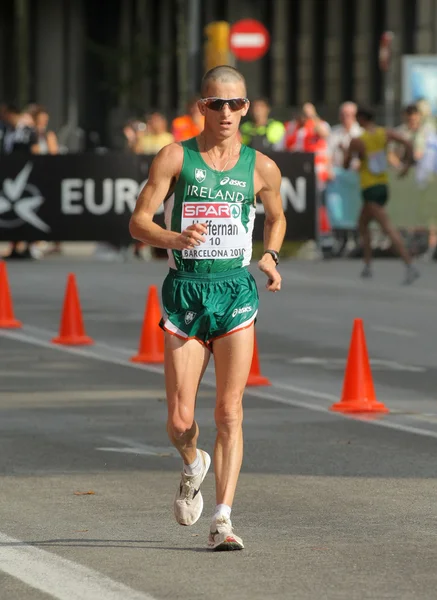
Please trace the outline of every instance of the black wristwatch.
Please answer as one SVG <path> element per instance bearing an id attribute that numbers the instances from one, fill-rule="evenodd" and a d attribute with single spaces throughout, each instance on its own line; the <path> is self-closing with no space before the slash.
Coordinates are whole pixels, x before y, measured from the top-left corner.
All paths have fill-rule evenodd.
<path id="1" fill-rule="evenodd" d="M 273 258 L 275 262 L 276 265 L 278 265 L 279 261 L 279 254 L 275 250 L 271 250 L 269 249 L 264 251 L 263 255 L 266 254 L 270 254 Z"/>

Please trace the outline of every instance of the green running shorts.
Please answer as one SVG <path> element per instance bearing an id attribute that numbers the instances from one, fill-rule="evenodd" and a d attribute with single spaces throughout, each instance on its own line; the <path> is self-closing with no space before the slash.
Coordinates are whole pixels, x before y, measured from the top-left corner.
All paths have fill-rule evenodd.
<path id="1" fill-rule="evenodd" d="M 171 269 L 163 283 L 162 290 L 162 301 L 164 309 L 164 317 L 159 324 L 166 331 L 182 339 L 196 339 L 210 348 L 214 340 L 239 330 L 250 326 L 256 319 L 259 303 L 259 296 L 255 280 L 245 267 L 219 273 L 200 274 L 178 271 Z"/>

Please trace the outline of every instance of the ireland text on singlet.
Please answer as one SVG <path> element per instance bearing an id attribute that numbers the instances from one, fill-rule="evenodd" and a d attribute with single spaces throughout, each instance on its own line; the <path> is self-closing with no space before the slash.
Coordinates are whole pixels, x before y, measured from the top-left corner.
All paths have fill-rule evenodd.
<path id="1" fill-rule="evenodd" d="M 254 191 L 254 174 L 256 151 L 242 144 L 239 159 L 232 169 L 222 172 L 210 168 L 200 154 L 196 138 L 192 138 L 182 143 L 184 153 L 183 166 L 173 196 L 169 198 L 165 204 L 165 221 L 167 229 L 177 232 L 181 232 L 194 223 L 205 223 L 207 227 L 206 241 L 197 247 L 183 250 L 169 250 L 169 266 L 180 271 L 203 273 L 221 272 L 249 265 L 252 253 L 252 237 L 256 203 Z"/>

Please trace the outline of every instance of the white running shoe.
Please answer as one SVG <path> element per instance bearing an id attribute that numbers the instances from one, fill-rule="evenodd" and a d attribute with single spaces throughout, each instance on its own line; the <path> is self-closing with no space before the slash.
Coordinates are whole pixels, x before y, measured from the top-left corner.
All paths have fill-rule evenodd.
<path id="1" fill-rule="evenodd" d="M 403 281 L 403 285 L 410 285 L 420 276 L 420 272 L 419 271 L 415 266 L 410 264 L 406 267 L 406 271 L 404 280 Z"/>
<path id="2" fill-rule="evenodd" d="M 230 519 L 224 516 L 212 520 L 208 541 L 208 546 L 211 550 L 218 551 L 227 551 L 242 550 L 244 546 L 242 539 L 233 532 L 232 524 Z"/>
<path id="3" fill-rule="evenodd" d="M 373 274 L 370 265 L 366 264 L 365 264 L 361 272 L 360 277 L 364 279 L 367 279 L 372 278 Z"/>
<path id="4" fill-rule="evenodd" d="M 202 513 L 203 507 L 203 498 L 200 490 L 200 486 L 204 479 L 207 473 L 211 463 L 211 458 L 205 451 L 198 449 L 203 462 L 203 467 L 200 474 L 191 476 L 182 471 L 181 480 L 174 499 L 174 512 L 176 520 L 180 525 L 186 526 L 190 526 L 197 522 Z"/>

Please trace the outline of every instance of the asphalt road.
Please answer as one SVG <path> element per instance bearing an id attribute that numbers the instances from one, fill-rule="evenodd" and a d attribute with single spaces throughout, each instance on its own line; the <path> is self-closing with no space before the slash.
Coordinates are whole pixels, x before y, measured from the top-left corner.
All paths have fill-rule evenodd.
<path id="1" fill-rule="evenodd" d="M 172 518 L 172 503 L 181 465 L 166 437 L 163 367 L 135 365 L 128 360 L 137 350 L 148 286 L 160 286 L 166 270 L 164 261 L 113 263 L 64 258 L 7 264 L 16 315 L 25 324 L 21 330 L 0 331 L 0 600 L 60 599 L 109 600 L 213 599 L 232 596 L 245 600 L 261 599 L 332 600 L 435 599 L 437 546 L 436 459 L 437 439 L 436 303 L 437 291 L 436 264 L 422 265 L 422 277 L 412 288 L 401 287 L 402 267 L 397 261 L 377 261 L 375 279 L 364 282 L 357 277 L 360 267 L 356 261 L 290 262 L 281 265 L 284 281 L 283 292 L 273 295 L 263 290 L 264 281 L 254 268 L 262 298 L 257 333 L 262 372 L 273 382 L 271 387 L 248 389 L 245 399 L 245 457 L 232 517 L 237 532 L 243 537 L 247 549 L 239 553 L 209 553 L 206 548 L 209 519 L 215 504 L 212 473 L 202 486 L 206 511 L 194 527 L 181 529 Z M 363 318 L 377 396 L 391 411 L 384 417 L 350 419 L 327 410 L 340 396 L 353 319 Z M 77 276 L 86 330 L 96 343 L 88 348 L 73 349 L 55 346 L 49 342 L 58 329 L 67 273 Z M 213 370 L 208 368 L 199 396 L 197 416 L 201 431 L 201 447 L 212 452 L 215 432 L 213 418 L 214 395 Z"/>

